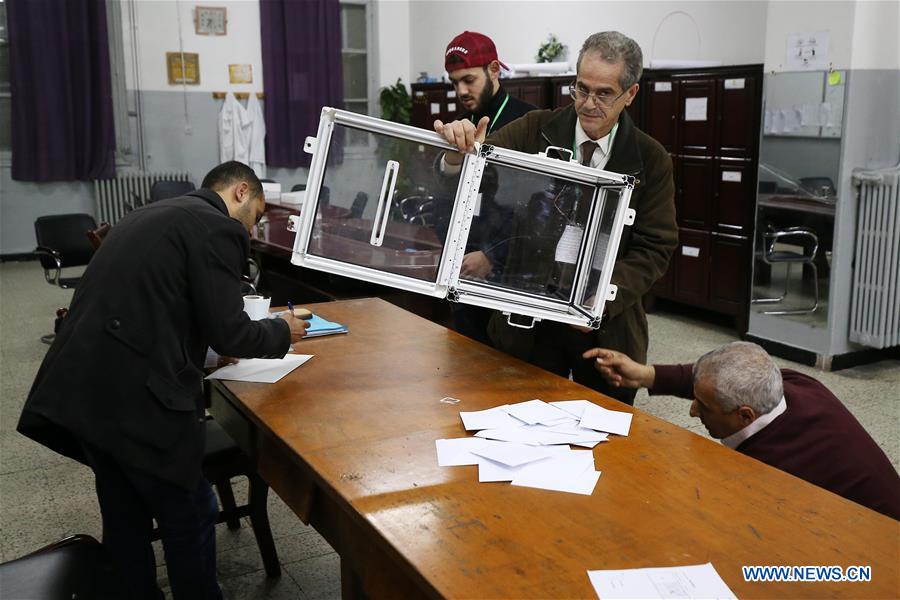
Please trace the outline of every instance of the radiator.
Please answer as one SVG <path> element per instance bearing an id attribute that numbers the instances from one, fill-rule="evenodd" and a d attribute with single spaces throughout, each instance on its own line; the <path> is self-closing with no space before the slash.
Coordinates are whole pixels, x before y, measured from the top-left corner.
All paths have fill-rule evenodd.
<path id="1" fill-rule="evenodd" d="M 851 341 L 875 348 L 891 347 L 900 344 L 900 169 L 895 168 L 879 171 L 858 171 L 853 173 L 853 180 L 858 192 L 858 214 L 849 336 Z"/>
<path id="2" fill-rule="evenodd" d="M 151 185 L 158 181 L 190 181 L 191 177 L 189 173 L 180 172 L 145 173 L 139 172 L 119 173 L 114 179 L 102 180 L 94 180 L 94 186 L 97 221 L 114 224 L 129 211 L 149 202 Z"/>

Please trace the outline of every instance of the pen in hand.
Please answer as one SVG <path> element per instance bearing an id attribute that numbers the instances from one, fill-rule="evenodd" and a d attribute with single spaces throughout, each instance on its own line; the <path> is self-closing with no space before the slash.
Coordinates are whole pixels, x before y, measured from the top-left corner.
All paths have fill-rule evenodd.
<path id="1" fill-rule="evenodd" d="M 294 308 L 293 304 L 289 299 L 287 303 L 287 304 L 291 317 L 294 317 Z"/>

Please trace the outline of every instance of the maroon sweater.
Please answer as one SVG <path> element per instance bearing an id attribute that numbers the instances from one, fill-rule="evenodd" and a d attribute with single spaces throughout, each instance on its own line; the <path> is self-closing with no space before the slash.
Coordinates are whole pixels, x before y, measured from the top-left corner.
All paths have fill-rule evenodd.
<path id="1" fill-rule="evenodd" d="M 782 372 L 786 410 L 768 425 L 735 448 L 740 452 L 893 518 L 900 519 L 900 477 L 883 451 L 848 410 L 823 384 L 812 378 L 786 368 Z M 656 377 L 651 394 L 693 398 L 692 364 L 682 365 L 655 365 Z"/>

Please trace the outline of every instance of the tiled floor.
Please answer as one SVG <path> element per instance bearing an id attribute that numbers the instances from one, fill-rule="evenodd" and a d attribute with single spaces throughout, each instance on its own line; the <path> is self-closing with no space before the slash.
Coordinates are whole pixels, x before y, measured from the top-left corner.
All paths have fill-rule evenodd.
<path id="1" fill-rule="evenodd" d="M 51 330 L 54 308 L 68 304 L 72 293 L 46 285 L 37 262 L 0 264 L 0 532 L 0 559 L 9 560 L 72 533 L 87 533 L 100 538 L 100 520 L 89 469 L 59 456 L 16 433 L 14 428 L 29 388 L 47 347 L 39 342 L 39 336 Z M 267 580 L 248 522 L 232 533 L 223 525 L 217 530 L 218 568 L 221 585 L 226 598 L 337 598 L 340 594 L 339 558 L 316 532 L 302 524 L 275 494 L 270 495 L 269 512 L 283 573 L 279 580 Z M 839 396 L 880 444 L 897 467 L 900 462 L 900 363 L 893 360 L 833 373 L 825 373 L 779 360 L 780 364 L 817 376 Z M 734 332 L 723 326 L 662 312 L 650 316 L 651 362 L 688 362 L 710 349 L 735 338 Z M 638 395 L 637 406 L 704 436 L 703 426 L 688 416 L 688 401 L 672 398 L 649 398 L 643 391 Z M 160 583 L 166 585 L 161 549 L 157 546 Z M 247 493 L 244 482 L 234 483 L 239 498 Z"/>

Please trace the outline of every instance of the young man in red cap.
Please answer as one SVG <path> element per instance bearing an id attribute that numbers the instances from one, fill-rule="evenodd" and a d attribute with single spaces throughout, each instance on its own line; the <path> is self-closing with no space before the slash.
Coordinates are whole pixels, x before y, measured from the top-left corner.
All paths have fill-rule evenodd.
<path id="1" fill-rule="evenodd" d="M 501 66 L 507 68 L 499 61 L 494 43 L 489 37 L 477 32 L 464 31 L 453 39 L 448 45 L 445 52 L 445 68 L 457 94 L 457 99 L 464 109 L 458 116 L 462 118 L 467 118 L 477 124 L 481 118 L 487 116 L 490 120 L 488 126 L 489 133 L 497 130 L 512 121 L 535 109 L 532 105 L 509 95 L 501 86 L 499 78 Z"/>
<path id="2" fill-rule="evenodd" d="M 463 110 L 456 117 L 476 124 L 484 117 L 488 117 L 487 131 L 493 133 L 536 107 L 508 94 L 499 81 L 500 67 L 507 67 L 499 61 L 494 43 L 489 37 L 477 32 L 464 31 L 449 43 L 445 52 L 445 67 Z M 504 241 L 508 236 L 509 216 L 492 202 L 493 197 L 486 184 L 482 189 L 483 199 L 475 221 L 461 269 L 461 275 L 481 279 L 488 278 L 496 263 L 502 262 L 505 249 Z M 452 312 L 456 331 L 488 345 L 487 326 L 492 311 L 487 309 L 454 303 Z"/>

